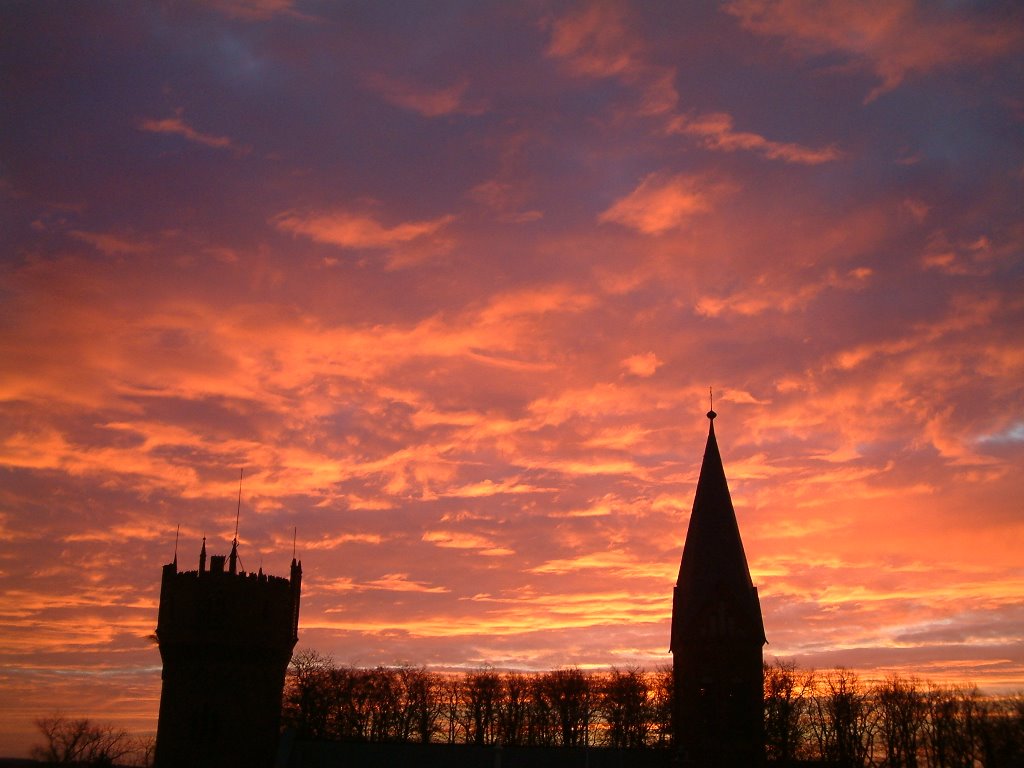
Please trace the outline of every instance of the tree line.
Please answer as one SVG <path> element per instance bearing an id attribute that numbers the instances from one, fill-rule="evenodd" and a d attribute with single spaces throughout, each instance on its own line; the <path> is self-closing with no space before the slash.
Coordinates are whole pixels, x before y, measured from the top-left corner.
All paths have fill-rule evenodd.
<path id="1" fill-rule="evenodd" d="M 600 676 L 573 667 L 540 673 L 505 672 L 483 669 L 451 675 L 413 666 L 362 668 L 339 666 L 313 651 L 305 651 L 293 658 L 284 695 L 283 724 L 294 729 L 298 738 L 367 741 L 402 741 L 517 746 L 581 746 L 602 744 L 619 747 L 667 746 L 670 738 L 671 671 L 662 669 L 649 674 L 638 669 L 614 670 Z"/>
<path id="2" fill-rule="evenodd" d="M 292 660 L 285 691 L 282 722 L 303 739 L 558 747 L 671 748 L 672 671 L 667 667 L 649 671 L 632 668 L 593 672 L 572 667 L 536 673 L 502 672 L 487 668 L 453 674 L 412 666 L 362 668 L 338 665 L 314 651 L 301 652 Z M 764 667 L 764 716 L 766 756 L 771 763 L 783 766 L 813 761 L 840 768 L 1001 768 L 1024 765 L 1024 695 L 998 698 L 985 696 L 976 688 L 933 684 L 910 677 L 895 676 L 869 683 L 845 668 L 822 672 L 800 669 L 791 663 L 775 662 Z"/>
<path id="3" fill-rule="evenodd" d="M 303 651 L 292 659 L 284 691 L 282 721 L 299 739 L 556 747 L 671 748 L 672 671 L 667 666 L 649 672 L 633 667 L 591 673 L 574 667 L 534 673 L 502 672 L 487 668 L 454 674 L 413 666 L 362 668 L 339 665 L 314 651 Z M 819 671 L 800 669 L 791 663 L 773 662 L 764 666 L 764 724 L 766 755 L 771 765 L 786 766 L 811 763 L 839 768 L 1024 768 L 1024 695 L 990 698 L 972 686 L 938 685 L 911 677 L 894 676 L 872 683 L 847 669 Z M 57 715 L 36 721 L 44 743 L 33 749 L 33 757 L 50 765 L 150 765 L 153 739 L 138 739 L 117 727 Z"/>
<path id="4" fill-rule="evenodd" d="M 1016 768 L 1024 766 L 1024 695 L 1001 697 L 984 696 L 975 686 L 938 685 L 911 677 L 893 676 L 870 684 L 848 669 L 820 672 L 800 669 L 789 663 L 765 664 L 764 687 L 764 716 L 767 759 L 779 765 L 791 765 L 798 761 L 817 761 L 838 768 Z"/>

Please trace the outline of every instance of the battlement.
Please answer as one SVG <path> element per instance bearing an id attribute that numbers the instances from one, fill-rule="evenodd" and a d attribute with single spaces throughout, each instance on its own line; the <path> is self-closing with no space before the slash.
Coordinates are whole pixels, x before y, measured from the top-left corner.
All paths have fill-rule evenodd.
<path id="1" fill-rule="evenodd" d="M 291 578 L 272 576 L 259 571 L 231 573 L 216 566 L 224 559 L 214 556 L 210 570 L 177 571 L 175 563 L 164 565 L 161 588 L 160 605 L 156 635 L 161 645 L 184 642 L 241 645 L 274 646 L 290 652 L 298 637 L 298 606 L 300 595 L 301 565 L 293 561 Z"/>

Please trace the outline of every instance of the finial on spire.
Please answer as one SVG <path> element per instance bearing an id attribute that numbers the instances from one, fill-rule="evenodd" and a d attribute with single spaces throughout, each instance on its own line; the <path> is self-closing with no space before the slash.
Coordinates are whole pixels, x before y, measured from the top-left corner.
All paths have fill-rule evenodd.
<path id="1" fill-rule="evenodd" d="M 707 414 L 708 419 L 713 421 L 717 415 L 713 408 L 713 389 L 709 386 L 710 409 Z"/>

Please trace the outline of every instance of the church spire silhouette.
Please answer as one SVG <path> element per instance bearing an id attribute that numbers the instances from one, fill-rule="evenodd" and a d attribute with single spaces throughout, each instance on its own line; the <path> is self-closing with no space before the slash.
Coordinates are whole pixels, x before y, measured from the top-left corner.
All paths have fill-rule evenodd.
<path id="1" fill-rule="evenodd" d="M 763 762 L 762 647 L 766 642 L 757 591 L 752 582 L 714 428 L 715 410 L 708 411 L 709 430 L 673 598 L 671 640 L 674 674 L 674 729 L 683 764 L 707 766 L 758 765 Z"/>

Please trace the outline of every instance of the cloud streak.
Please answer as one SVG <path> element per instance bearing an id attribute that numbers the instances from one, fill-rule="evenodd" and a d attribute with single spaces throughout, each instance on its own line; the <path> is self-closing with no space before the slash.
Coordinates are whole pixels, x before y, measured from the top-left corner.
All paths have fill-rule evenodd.
<path id="1" fill-rule="evenodd" d="M 147 132 L 180 136 L 190 142 L 216 149 L 238 149 L 233 140 L 226 136 L 220 136 L 199 131 L 184 121 L 180 114 L 174 117 L 157 119 L 151 118 L 142 118 L 138 124 L 140 129 Z"/>
<path id="2" fill-rule="evenodd" d="M 706 148 L 728 152 L 742 150 L 751 151 L 770 159 L 800 164 L 815 165 L 830 162 L 840 158 L 843 154 L 834 146 L 817 149 L 805 147 L 798 144 L 771 141 L 755 133 L 734 130 L 732 116 L 722 113 L 709 113 L 691 117 L 677 116 L 668 123 L 666 130 L 669 134 L 679 134 L 697 138 Z"/>
<path id="3" fill-rule="evenodd" d="M 404 222 L 388 227 L 371 216 L 343 211 L 304 214 L 289 212 L 279 214 L 274 220 L 275 226 L 286 232 L 306 237 L 318 242 L 336 246 L 345 249 L 384 249 L 408 243 L 436 234 L 453 221 L 453 217 L 449 215 L 430 220 Z"/>

